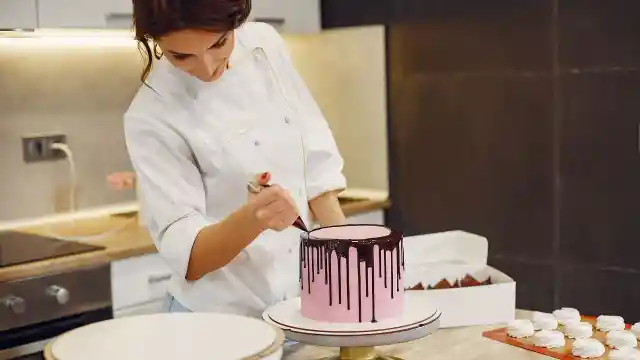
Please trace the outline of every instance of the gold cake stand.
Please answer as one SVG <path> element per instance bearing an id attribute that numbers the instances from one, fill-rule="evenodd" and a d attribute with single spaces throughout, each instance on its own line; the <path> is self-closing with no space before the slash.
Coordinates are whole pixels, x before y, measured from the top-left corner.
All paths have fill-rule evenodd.
<path id="1" fill-rule="evenodd" d="M 266 322 L 281 328 L 288 339 L 307 344 L 328 347 L 340 347 L 339 355 L 317 360 L 403 360 L 397 357 L 383 354 L 376 351 L 376 346 L 391 345 L 416 340 L 427 336 L 435 332 L 439 327 L 441 312 L 430 304 L 422 292 L 406 292 L 405 297 L 403 315 L 397 319 L 381 321 L 377 323 L 343 324 L 335 324 L 319 322 L 303 317 L 300 310 L 300 298 L 290 299 L 268 308 L 263 314 L 263 318 Z"/>
<path id="2" fill-rule="evenodd" d="M 340 354 L 337 356 L 330 357 L 319 359 L 322 360 L 404 360 L 400 358 L 392 356 L 379 355 L 375 349 L 375 347 L 340 347 Z"/>

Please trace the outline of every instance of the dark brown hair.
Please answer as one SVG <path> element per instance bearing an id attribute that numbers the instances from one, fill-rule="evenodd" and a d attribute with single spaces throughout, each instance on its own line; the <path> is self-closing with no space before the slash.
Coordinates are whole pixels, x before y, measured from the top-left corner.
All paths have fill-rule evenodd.
<path id="1" fill-rule="evenodd" d="M 222 33 L 237 29 L 247 20 L 251 10 L 251 0 L 133 0 L 133 9 L 135 36 L 140 51 L 146 63 L 140 79 L 144 83 L 151 70 L 154 58 L 159 59 L 163 56 L 153 41 L 172 32 L 188 29 L 198 29 Z"/>

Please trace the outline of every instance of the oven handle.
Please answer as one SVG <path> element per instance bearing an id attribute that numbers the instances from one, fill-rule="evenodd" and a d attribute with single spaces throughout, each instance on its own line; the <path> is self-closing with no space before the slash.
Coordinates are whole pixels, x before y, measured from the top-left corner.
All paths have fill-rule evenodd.
<path id="1" fill-rule="evenodd" d="M 16 357 L 11 355 L 18 351 L 23 352 L 27 350 L 36 352 L 27 354 L 35 356 L 35 359 L 42 359 L 41 353 L 43 348 L 38 349 L 35 345 L 48 342 L 49 340 L 69 331 L 93 323 L 111 319 L 113 318 L 113 310 L 110 304 L 100 309 L 88 311 L 79 314 L 66 317 L 51 321 L 0 331 L 0 360 L 12 359 Z M 23 359 L 33 359 L 30 356 Z"/>
<path id="2" fill-rule="evenodd" d="M 30 360 L 43 359 L 39 354 L 43 351 L 50 339 L 43 340 L 34 342 L 16 347 L 3 350 L 0 350 L 0 360 L 9 360 L 18 358 L 23 359 Z M 25 358 L 23 357 L 28 355 L 32 355 Z"/>

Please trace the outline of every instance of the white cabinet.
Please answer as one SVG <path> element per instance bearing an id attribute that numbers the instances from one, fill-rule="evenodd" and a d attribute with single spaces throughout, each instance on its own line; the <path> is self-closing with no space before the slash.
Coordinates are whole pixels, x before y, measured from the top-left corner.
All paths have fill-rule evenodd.
<path id="1" fill-rule="evenodd" d="M 357 215 L 348 216 L 345 220 L 345 224 L 366 224 L 381 225 L 385 225 L 384 218 L 384 212 L 381 208 L 381 210 L 376 210 L 364 213 L 356 214 Z M 310 228 L 316 228 L 320 226 L 320 225 L 314 222 L 315 223 L 310 224 Z"/>
<path id="2" fill-rule="evenodd" d="M 99 29 L 110 28 L 129 29 L 132 25 L 133 4 L 131 0 L 0 0 L 0 28 L 72 28 Z M 284 33 L 313 33 L 321 31 L 319 0 L 254 0 L 252 4 L 252 12 L 250 16 L 250 20 L 270 23 L 280 31 Z"/>
<path id="3" fill-rule="evenodd" d="M 346 222 L 348 224 L 366 224 L 385 225 L 384 220 L 384 210 L 376 210 L 369 212 L 355 215 L 347 217 Z"/>
<path id="4" fill-rule="evenodd" d="M 162 306 L 167 296 L 168 285 L 172 272 L 158 253 L 148 255 L 116 261 L 111 264 L 112 276 L 112 298 L 114 313 L 118 316 L 125 314 L 135 314 L 151 312 L 158 312 L 162 310 Z"/>
<path id="5" fill-rule="evenodd" d="M 149 314 L 154 314 L 167 312 L 168 308 L 168 304 L 166 300 L 162 299 L 163 300 L 156 300 L 146 303 L 133 305 L 131 306 L 118 309 L 114 309 L 114 317 L 119 318 L 129 316 L 133 316 Z"/>
<path id="6" fill-rule="evenodd" d="M 321 31 L 320 0 L 254 0 L 252 3 L 252 12 L 249 20 L 269 23 L 283 33 L 313 33 Z"/>
<path id="7" fill-rule="evenodd" d="M 93 29 L 116 28 L 130 28 L 132 23 L 133 6 L 131 1 L 119 0 L 38 0 L 38 6 L 39 28 L 80 28 Z"/>
<path id="8" fill-rule="evenodd" d="M 15 29 L 19 28 L 28 29 L 33 29 L 37 27 L 37 11 L 36 0 L 0 0 L 0 29 Z"/>

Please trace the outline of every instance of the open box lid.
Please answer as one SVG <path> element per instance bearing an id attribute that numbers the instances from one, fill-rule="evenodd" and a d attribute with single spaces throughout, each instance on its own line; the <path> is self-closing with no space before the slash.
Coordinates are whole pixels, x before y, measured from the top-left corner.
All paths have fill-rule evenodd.
<path id="1" fill-rule="evenodd" d="M 445 278 L 452 282 L 463 277 L 468 274 L 472 275 L 480 273 L 487 267 L 488 247 L 488 242 L 486 238 L 472 233 L 457 230 L 437 233 L 404 237 L 405 273 L 405 286 L 412 286 L 420 283 L 433 285 Z"/>

